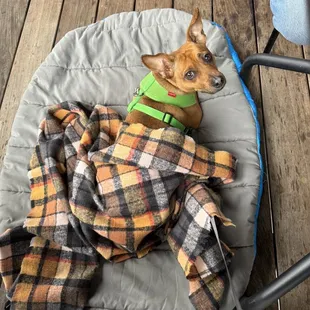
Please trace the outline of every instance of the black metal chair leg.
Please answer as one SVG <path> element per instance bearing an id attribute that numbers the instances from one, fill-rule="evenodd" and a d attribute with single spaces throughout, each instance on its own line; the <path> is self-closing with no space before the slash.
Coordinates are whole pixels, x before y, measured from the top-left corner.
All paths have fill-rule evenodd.
<path id="1" fill-rule="evenodd" d="M 279 32 L 274 28 L 272 32 L 265 48 L 263 53 L 270 53 L 279 34 Z"/>
<path id="2" fill-rule="evenodd" d="M 250 297 L 241 300 L 241 305 L 244 310 L 262 310 L 266 308 L 281 297 L 301 283 L 307 279 L 310 275 L 310 254 L 308 254 L 295 264 L 273 281 L 265 287 L 259 292 Z"/>

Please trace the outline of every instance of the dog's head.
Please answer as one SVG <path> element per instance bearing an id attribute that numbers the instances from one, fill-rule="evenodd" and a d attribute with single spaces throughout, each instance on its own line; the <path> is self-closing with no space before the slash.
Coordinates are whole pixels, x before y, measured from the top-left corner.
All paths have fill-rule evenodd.
<path id="1" fill-rule="evenodd" d="M 226 82 L 224 75 L 217 69 L 214 57 L 206 46 L 206 36 L 203 30 L 202 20 L 198 9 L 195 9 L 191 22 L 187 31 L 187 41 L 177 50 L 170 54 L 160 53 L 156 55 L 142 55 L 142 63 L 154 73 L 161 77 L 180 90 L 185 93 L 189 93 L 197 91 L 211 93 L 215 93 L 223 88 Z"/>

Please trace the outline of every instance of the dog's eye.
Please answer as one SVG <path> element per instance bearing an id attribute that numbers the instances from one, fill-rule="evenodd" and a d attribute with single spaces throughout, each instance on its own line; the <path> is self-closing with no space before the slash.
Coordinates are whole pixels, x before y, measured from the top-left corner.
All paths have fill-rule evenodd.
<path id="1" fill-rule="evenodd" d="M 212 59 L 212 55 L 210 53 L 206 53 L 202 55 L 202 57 L 205 62 L 210 62 Z"/>
<path id="2" fill-rule="evenodd" d="M 185 79 L 189 80 L 193 80 L 196 76 L 196 72 L 191 70 L 187 72 L 186 71 L 185 78 Z"/>

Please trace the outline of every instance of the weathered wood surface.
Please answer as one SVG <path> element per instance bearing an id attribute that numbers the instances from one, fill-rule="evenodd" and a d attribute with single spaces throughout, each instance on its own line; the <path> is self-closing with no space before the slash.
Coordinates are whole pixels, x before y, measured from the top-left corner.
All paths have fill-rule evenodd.
<path id="1" fill-rule="evenodd" d="M 171 0 L 136 0 L 135 6 L 135 10 L 137 11 L 141 11 L 156 8 L 171 8 L 173 4 L 173 1 Z"/>
<path id="2" fill-rule="evenodd" d="M 310 179 L 310 131 L 309 127 L 310 113 L 310 104 L 308 84 L 305 75 L 287 71 L 272 69 L 261 68 L 262 93 L 268 157 L 271 197 L 274 218 L 277 260 L 279 275 L 310 251 L 309 227 L 310 215 L 310 193 L 309 189 Z M 273 26 L 268 0 L 255 0 L 256 25 L 258 36 L 258 47 L 262 52 Z M 281 309 L 310 309 L 310 280 L 307 280 L 281 299 Z M 273 54 L 286 55 L 302 58 L 302 48 L 287 41 L 280 35 L 273 50 Z"/>
<path id="3" fill-rule="evenodd" d="M 242 0 L 233 0 L 229 1 L 221 0 L 215 0 L 213 3 L 213 13 L 214 21 L 224 26 L 230 36 L 234 46 L 242 61 L 248 56 L 257 53 L 257 47 L 255 34 L 254 13 L 252 3 L 248 1 L 246 3 Z M 275 278 L 275 266 L 274 247 L 272 229 L 272 224 L 270 212 L 269 190 L 267 174 L 268 175 L 265 152 L 264 130 L 262 125 L 261 132 L 261 152 L 263 156 L 266 173 L 264 183 L 264 191 L 261 203 L 258 221 L 258 231 L 257 238 L 258 248 L 250 283 L 247 292 L 248 295 L 252 294 L 260 289 Z M 259 74 L 258 68 L 253 68 L 248 86 L 257 106 L 260 124 L 263 124 L 261 94 Z M 277 305 L 273 305 L 269 309 L 277 309 Z"/>
<path id="4" fill-rule="evenodd" d="M 20 36 L 24 23 L 24 21 L 27 11 L 29 0 L 18 0 L 14 1 L 10 0 L 1 0 L 0 3 L 0 43 L 1 41 L 0 48 L 0 107 L 1 104 L 5 88 L 9 77 L 15 54 L 18 44 Z"/>
<path id="5" fill-rule="evenodd" d="M 185 11 L 191 14 L 192 14 L 195 8 L 199 8 L 201 14 L 203 18 L 211 20 L 212 18 L 212 0 L 193 0 L 189 1 L 181 0 L 175 0 L 174 3 L 174 8 L 180 10 Z"/>
<path id="6" fill-rule="evenodd" d="M 61 14 L 59 25 L 57 30 L 56 43 L 69 31 L 79 27 L 81 27 L 95 22 L 98 4 L 98 0 L 64 0 L 64 2 Z"/>
<path id="7" fill-rule="evenodd" d="M 134 10 L 134 0 L 100 0 L 99 3 L 98 11 L 97 16 L 97 21 L 101 20 L 106 17 L 116 13 L 125 12 Z"/>
<path id="8" fill-rule="evenodd" d="M 22 96 L 34 72 L 46 57 L 52 48 L 56 32 L 62 4 L 62 0 L 48 1 L 50 0 L 32 0 L 27 15 L 12 69 L 2 102 L 0 118 L 0 166 L 1 166 L 6 147 L 7 142 L 9 138 L 13 121 Z"/>

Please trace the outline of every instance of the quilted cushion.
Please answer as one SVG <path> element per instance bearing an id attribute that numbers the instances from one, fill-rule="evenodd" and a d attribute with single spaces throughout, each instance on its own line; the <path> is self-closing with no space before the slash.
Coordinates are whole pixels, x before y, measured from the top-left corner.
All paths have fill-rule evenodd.
<path id="1" fill-rule="evenodd" d="M 139 13 L 135 12 L 117 14 L 109 17 L 102 21 L 70 32 L 60 41 L 34 75 L 23 97 L 14 122 L 0 178 L 0 232 L 22 223 L 30 208 L 27 166 L 36 141 L 38 125 L 44 117 L 48 106 L 67 100 L 74 100 L 94 105 L 101 104 L 112 107 L 124 116 L 134 90 L 148 70 L 142 64 L 140 58 L 142 54 L 150 54 L 173 51 L 184 43 L 186 30 L 191 18 L 190 14 L 172 9 L 156 9 Z M 261 190 L 262 171 L 259 150 L 259 132 L 255 106 L 249 94 L 239 78 L 240 63 L 223 29 L 209 21 L 204 20 L 203 24 L 207 39 L 208 48 L 214 53 L 219 70 L 226 76 L 227 83 L 223 90 L 213 95 L 200 93 L 199 98 L 203 111 L 203 119 L 200 129 L 193 133 L 196 140 L 214 150 L 227 150 L 239 158 L 236 182 L 220 187 L 219 192 L 223 200 L 223 211 L 226 216 L 232 219 L 236 227 L 221 227 L 220 232 L 222 240 L 235 249 L 236 253 L 230 267 L 237 292 L 241 296 L 246 288 L 254 260 L 256 220 Z M 142 259 L 128 261 L 118 264 L 103 262 L 94 279 L 88 307 L 113 310 L 135 310 L 140 309 L 151 310 L 194 309 L 187 297 L 188 291 L 187 284 L 182 271 L 166 244 Z M 224 297 L 222 309 L 233 309 L 231 296 L 227 290 Z"/>

